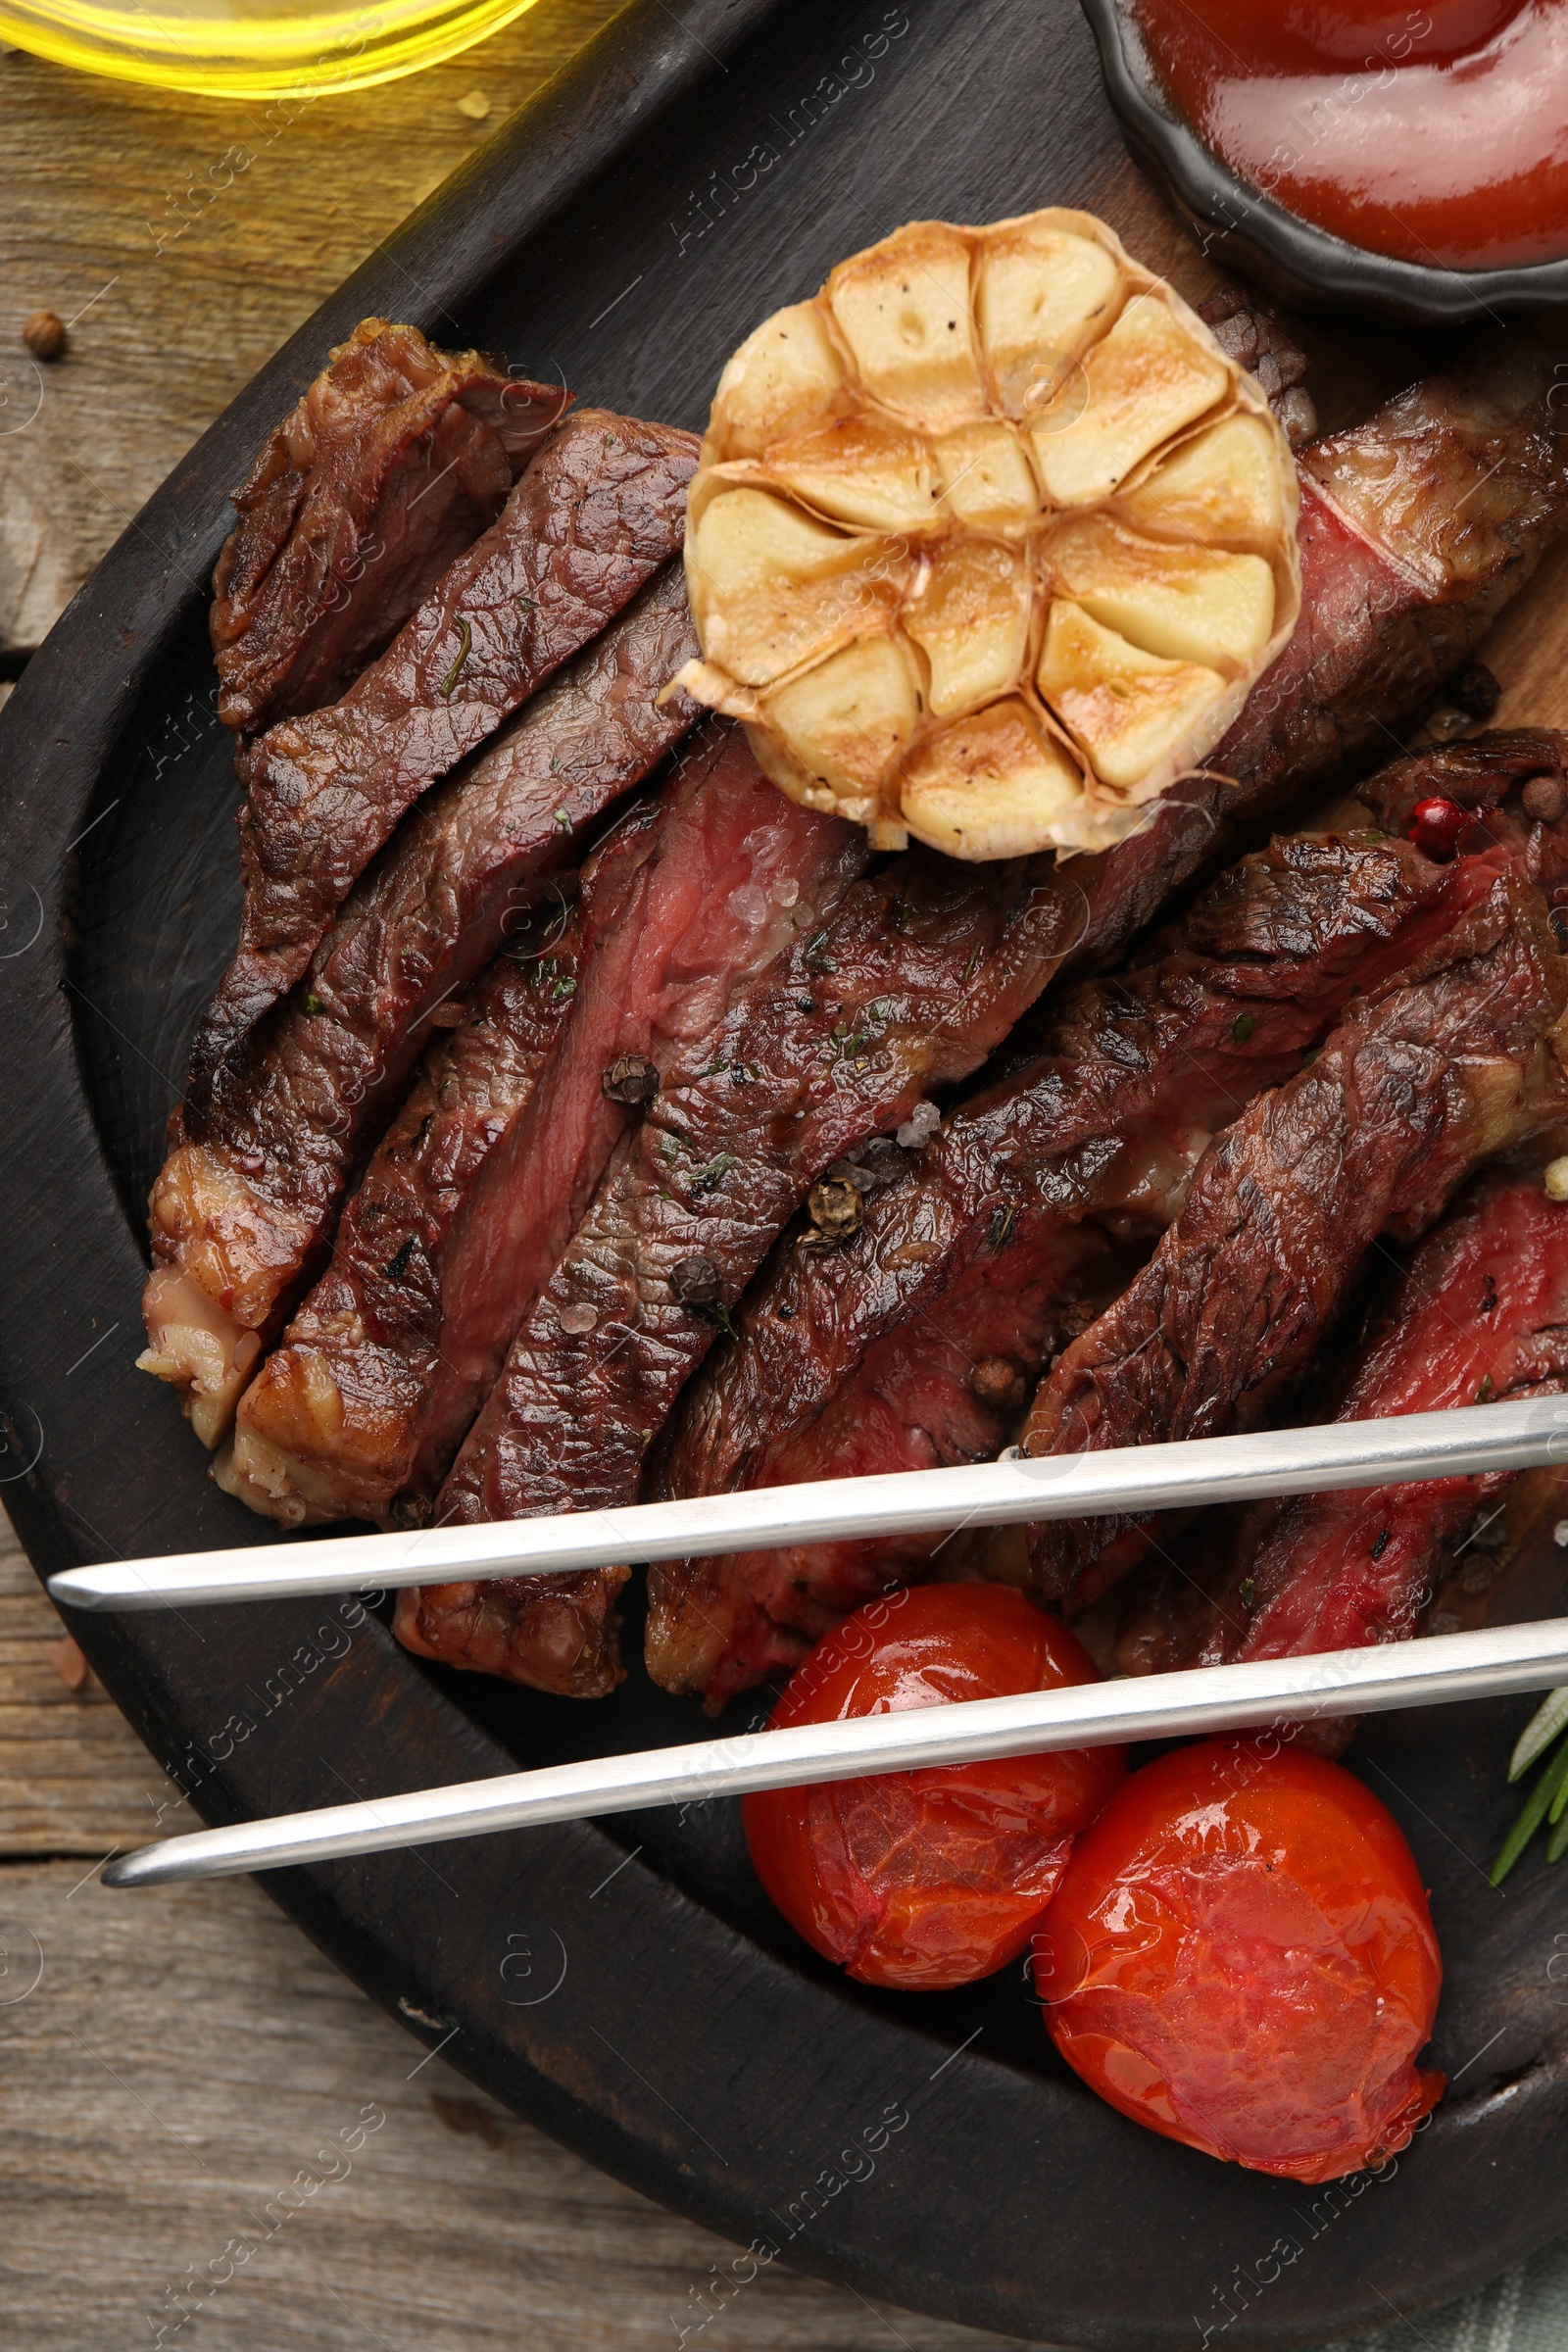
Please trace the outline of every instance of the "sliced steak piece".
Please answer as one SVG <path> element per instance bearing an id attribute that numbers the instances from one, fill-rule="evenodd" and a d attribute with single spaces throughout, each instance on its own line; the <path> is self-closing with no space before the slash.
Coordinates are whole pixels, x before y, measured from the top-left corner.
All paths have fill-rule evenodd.
<path id="1" fill-rule="evenodd" d="M 582 962 L 582 924 L 569 882 L 557 902 L 535 911 L 466 1000 L 450 999 L 437 1017 L 458 1016 L 427 1049 L 412 1088 L 338 1223 L 331 1260 L 239 1403 L 234 1432 L 214 1468 L 219 1485 L 287 1527 L 352 1517 L 378 1520 L 406 1482 L 400 1440 L 442 1375 L 444 1243 L 459 1208 L 472 1201 L 500 1147 L 529 1121 L 544 1074 L 572 1009 Z M 570 1198 L 570 1152 L 564 1173 Z"/>
<path id="2" fill-rule="evenodd" d="M 1214 1435 L 1266 1423 L 1328 1327 L 1378 1236 L 1407 1241 L 1430 1224 L 1477 1162 L 1562 1118 L 1568 1107 L 1568 1033 L 1556 1027 L 1568 996 L 1568 970 L 1541 895 L 1498 851 L 1502 870 L 1486 898 L 1397 977 L 1358 1000 L 1308 1068 L 1250 1105 L 1202 1156 L 1176 1220 L 1124 1297 L 1062 1354 L 1035 1399 L 1021 1440 L 1026 1453 L 1041 1455 Z M 1149 1537 L 1143 1524 L 1111 1519 L 1033 1525 L 1028 1542 L 1032 1575 L 1043 1591 L 1082 1606 L 1140 1556 Z"/>
<path id="3" fill-rule="evenodd" d="M 523 914 L 581 855 L 581 833 L 619 796 L 645 779 L 701 715 L 684 695 L 661 709 L 658 696 L 696 645 L 679 568 L 673 564 L 480 755 L 426 798 L 356 888 L 313 958 L 305 985 L 272 1012 L 226 1070 L 202 1137 L 172 1121 L 172 1150 L 149 1205 L 155 1266 L 144 1298 L 150 1347 L 141 1363 L 181 1390 L 203 1442 L 217 1444 L 266 1339 L 277 1330 L 327 1246 L 343 1191 L 395 1104 L 436 1006 L 468 987 Z"/>
<path id="4" fill-rule="evenodd" d="M 527 1319 L 437 1502 L 440 1520 L 518 1517 L 635 1498 L 647 1448 L 748 1280 L 818 1170 L 907 1113 L 929 1084 L 964 1074 L 1003 1037 L 1052 967 L 1052 927 L 1063 918 L 1047 860 L 1042 888 L 1030 863 L 971 868 L 921 850 L 899 858 L 850 890 L 832 916 L 755 980 L 700 1054 L 684 1057 L 608 1170 L 597 1196 Z M 478 1592 L 489 1669 L 532 1682 L 553 1669 L 554 1646 L 541 1659 L 532 1627 L 541 1610 L 534 1579 Z M 604 1609 L 583 1620 L 583 1641 L 611 1630 Z M 599 1688 L 618 1670 L 602 1655 L 590 1679 Z"/>
<path id="5" fill-rule="evenodd" d="M 489 737 L 564 662 L 598 635 L 682 544 L 686 485 L 696 462 L 697 441 L 688 434 L 597 410 L 571 417 L 529 465 L 496 522 L 454 564 L 384 654 L 336 705 L 274 727 L 238 756 L 247 798 L 240 816 L 244 891 L 240 945 L 194 1042 L 185 1107 L 186 1133 L 205 1138 L 212 1130 L 222 1074 L 255 1022 L 301 978 L 342 902 L 414 802 Z"/>
<path id="6" fill-rule="evenodd" d="M 258 1507 L 292 1522 L 356 1515 L 389 1524 L 421 1524 L 461 1441 L 492 1387 L 514 1332 L 580 1217 L 638 1097 L 658 1085 L 658 1073 L 711 1031 L 733 992 L 852 883 L 867 856 L 858 829 L 795 808 L 765 782 L 738 729 L 712 723 L 687 749 L 662 792 L 628 809 L 583 870 L 580 918 L 552 920 L 544 949 L 509 950 L 482 987 L 475 1010 L 433 1056 L 340 1221 L 332 1263 L 240 1404 L 231 1465 L 218 1476 Z"/>
<path id="7" fill-rule="evenodd" d="M 1250 289 L 1234 283 L 1200 304 L 1197 311 L 1227 354 L 1251 372 L 1285 431 L 1293 449 L 1298 450 L 1317 435 L 1316 409 L 1302 382 L 1308 370 L 1307 358 L 1280 326 L 1274 315 Z"/>
<path id="8" fill-rule="evenodd" d="M 1358 425 L 1316 442 L 1300 455 L 1302 605 L 1298 630 L 1201 773 L 1186 780 L 1152 809 L 1148 828 L 1104 857 L 1072 860 L 1062 871 L 1061 886 L 1083 889 L 1091 909 L 1077 962 L 1103 969 L 1187 879 L 1247 827 L 1270 819 L 1298 792 L 1387 753 L 1390 732 L 1417 711 L 1460 663 L 1568 523 L 1568 438 L 1558 432 L 1551 356 L 1531 330 L 1509 329 L 1485 339 L 1464 366 L 1417 383 Z"/>
<path id="9" fill-rule="evenodd" d="M 1450 1544 L 1510 1480 L 1504 1473 L 1312 1495 L 1211 1514 L 1184 1541 L 1176 1563 L 1162 1565 L 1123 1615 L 1116 1655 L 1123 1672 L 1143 1674 L 1200 1664 L 1307 1654 L 1409 1639 L 1432 1597 Z M 1407 1266 L 1386 1288 L 1381 1310 L 1331 1418 L 1341 1421 L 1451 1408 L 1494 1399 L 1559 1393 L 1568 1385 L 1568 1206 L 1545 1197 L 1539 1168 L 1491 1171 L 1417 1248 Z M 1303 1725 L 1299 1738 L 1340 1753 L 1353 1725 Z"/>
<path id="10" fill-rule="evenodd" d="M 1435 866 L 1403 841 L 1305 836 L 1280 840 L 1223 874 L 1125 976 L 1080 984 L 1063 999 L 1035 1056 L 1011 1077 L 961 1105 L 923 1151 L 892 1153 L 898 1172 L 866 1200 L 860 1229 L 831 1249 L 811 1233 L 787 1239 L 740 1307 L 738 1340 L 721 1344 L 684 1396 L 660 1479 L 662 1493 L 688 1494 L 990 1458 L 1008 1439 L 1045 1359 L 1074 1336 L 1084 1299 L 1124 1268 L 1105 1232 L 1147 1244 L 1170 1221 L 1200 1152 L 1253 1095 L 1290 1075 L 1352 996 L 1397 968 L 1475 901 L 1470 867 Z M 655 1567 L 651 1573 L 648 1658 L 652 1677 L 669 1689 L 702 1691 L 715 1706 L 802 1652 L 869 1593 L 923 1572 L 946 1540 L 930 1533 L 877 1544 L 804 1546 Z"/>
<path id="11" fill-rule="evenodd" d="M 652 875 L 635 946 L 586 1031 L 587 1001 L 575 1011 L 559 1068 L 581 1062 L 581 1079 L 598 1094 L 605 1077 L 623 1092 L 629 1059 L 663 1074 L 639 1127 L 627 1133 L 590 1212 L 575 1231 L 557 1213 L 544 1223 L 528 1195 L 538 1182 L 534 1168 L 519 1168 L 505 1212 L 515 1241 L 515 1263 L 497 1272 L 486 1260 L 488 1240 L 470 1215 L 461 1238 L 468 1263 L 455 1268 L 443 1355 L 470 1372 L 459 1398 L 449 1378 L 443 1397 L 447 1455 L 459 1435 L 458 1409 L 470 1417 L 493 1381 L 519 1316 L 548 1275 L 546 1324 L 573 1344 L 587 1338 L 605 1302 L 588 1303 L 583 1283 L 600 1204 L 617 1197 L 615 1172 L 642 1159 L 644 1138 L 674 1134 L 687 1105 L 683 1089 L 664 1114 L 674 1073 L 711 1064 L 722 1050 L 725 1008 L 759 972 L 790 961 L 790 943 L 840 899 L 869 855 L 861 830 L 792 805 L 763 779 L 740 731 L 734 730 L 706 790 L 678 786 L 680 826 L 670 825 L 662 871 Z M 401 1641 L 422 1654 L 574 1696 L 600 1695 L 619 1679 L 612 1599 L 627 1571 L 608 1575 L 448 1586 L 402 1594 L 395 1626 Z M 597 1399 L 586 1386 L 552 1434 L 563 1446 L 591 1442 Z M 706 1295 L 704 1281 L 690 1269 L 675 1284 L 697 1308 Z M 494 1292 L 511 1286 L 513 1312 L 496 1315 Z M 585 1001 L 595 978 L 592 956 L 583 975 Z M 627 1261 L 615 1271 L 635 1284 L 638 1270 Z M 452 1517 L 449 1483 L 438 1515 Z M 573 1298 L 559 1296 L 562 1281 L 572 1285 Z"/>
<path id="12" fill-rule="evenodd" d="M 417 608 L 452 562 L 496 518 L 518 473 L 569 403 L 564 390 L 514 379 L 476 352 L 453 355 L 434 348 L 416 327 L 364 319 L 270 438 L 244 485 L 231 495 L 240 517 L 215 567 L 211 635 L 220 680 L 219 713 L 225 725 L 251 733 L 333 702 Z"/>
<path id="13" fill-rule="evenodd" d="M 1568 735 L 1553 729 L 1494 730 L 1442 747 L 1428 747 L 1388 762 L 1357 787 L 1357 796 L 1385 830 L 1403 834 L 1418 801 L 1438 797 L 1474 811 L 1498 806 L 1515 786 L 1538 778 L 1560 784 L 1568 773 Z M 1548 796 L 1549 821 L 1558 822 L 1568 802 L 1568 793 Z"/>

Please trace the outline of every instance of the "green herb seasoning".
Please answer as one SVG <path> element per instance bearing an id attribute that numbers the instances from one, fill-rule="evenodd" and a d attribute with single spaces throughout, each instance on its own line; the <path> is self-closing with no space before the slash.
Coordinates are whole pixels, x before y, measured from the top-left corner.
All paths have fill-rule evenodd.
<path id="1" fill-rule="evenodd" d="M 1004 1249 L 1011 1238 L 1015 1227 L 1017 1211 L 1015 1204 L 1005 1204 L 994 1213 L 988 1236 L 989 1247 L 995 1253 Z"/>
<path id="2" fill-rule="evenodd" d="M 1232 1038 L 1237 1045 L 1245 1045 L 1252 1036 L 1255 1026 L 1254 1016 L 1250 1012 L 1244 1011 L 1236 1017 L 1232 1025 Z"/>
<path id="3" fill-rule="evenodd" d="M 1548 1864 L 1557 1862 L 1568 1847 L 1568 1690 L 1557 1690 L 1544 1700 L 1517 1741 L 1510 1763 L 1509 1782 L 1515 1782 L 1544 1757 L 1544 1767 L 1493 1866 L 1490 1879 L 1494 1886 L 1502 1884 L 1544 1822 L 1553 1825 L 1544 1855 Z"/>
<path id="4" fill-rule="evenodd" d="M 449 701 L 471 650 L 472 636 L 469 622 L 465 617 L 459 624 L 461 641 L 460 650 L 439 688 L 442 699 Z"/>

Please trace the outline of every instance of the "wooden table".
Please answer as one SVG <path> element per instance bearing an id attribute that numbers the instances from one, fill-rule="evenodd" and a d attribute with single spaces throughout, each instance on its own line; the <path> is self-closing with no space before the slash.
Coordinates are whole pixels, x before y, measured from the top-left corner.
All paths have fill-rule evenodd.
<path id="1" fill-rule="evenodd" d="M 375 2343 L 392 2352 L 594 2352 L 675 2344 L 710 2272 L 731 2249 L 602 2176 L 504 2112 L 370 2007 L 247 1882 L 129 1898 L 99 1887 L 93 1868 L 110 1849 L 193 1821 L 99 1689 L 74 1687 L 58 1621 L 0 1521 L 0 2195 L 6 2215 L 0 2280 L 6 2338 L 37 2352 L 119 2352 L 156 2340 L 217 2352 L 324 2352 Z M 443 68 L 368 92 L 319 100 L 279 132 L 261 110 L 74 76 L 18 51 L 0 57 L 0 680 L 15 673 L 104 551 L 200 431 L 325 294 L 612 13 L 615 0 L 546 0 L 510 28 Z M 939 2352 L 997 2340 L 870 2305 L 777 2266 L 691 2340 L 708 2352 L 860 2352 L 897 2344 Z M 34 372 L 19 336 L 24 316 L 43 305 L 73 323 L 67 357 Z M 365 2129 L 347 2176 L 308 2187 L 318 2149 Z M 227 156 L 233 183 L 205 205 L 195 191 Z M 259 2244 L 249 2260 L 223 2251 L 237 2237 Z"/>

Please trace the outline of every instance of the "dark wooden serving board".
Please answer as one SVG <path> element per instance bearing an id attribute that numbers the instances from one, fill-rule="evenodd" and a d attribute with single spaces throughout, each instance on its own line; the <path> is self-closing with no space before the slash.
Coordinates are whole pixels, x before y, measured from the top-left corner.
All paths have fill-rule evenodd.
<path id="1" fill-rule="evenodd" d="M 1102 211 L 1142 257 L 1200 297 L 1214 275 L 1126 162 L 1102 95 L 1088 32 L 1070 0 L 918 0 L 858 18 L 822 0 L 639 0 L 326 305 L 212 429 L 121 540 L 34 659 L 0 723 L 0 1488 L 38 1568 L 266 1538 L 271 1531 L 220 1494 L 167 1392 L 135 1372 L 145 1200 L 196 1016 L 233 942 L 238 898 L 229 746 L 214 716 L 204 586 L 229 520 L 225 494 L 270 427 L 361 316 L 379 311 L 565 379 L 584 396 L 698 426 L 722 360 L 757 318 L 815 288 L 836 259 L 917 215 L 978 221 L 1057 200 Z M 1568 2225 L 1568 2187 L 1551 2142 L 1568 2107 L 1561 2072 L 1568 1995 L 1555 1956 L 1568 1881 L 1531 1857 L 1499 1895 L 1484 1870 L 1511 1812 L 1502 1764 L 1529 1701 L 1389 1718 L 1361 1742 L 1357 1766 L 1402 1820 L 1430 1882 L 1449 1972 L 1435 2050 L 1455 2087 L 1411 2154 L 1381 2181 L 1310 2194 L 1214 2164 L 1128 2126 L 1064 2073 L 1016 1976 L 955 1996 L 879 1997 L 837 1979 L 772 1919 L 748 1869 L 733 1808 L 717 1804 L 271 1875 L 276 1899 L 370 1993 L 477 2081 L 604 2167 L 761 2252 L 737 2259 L 736 2283 L 770 2253 L 902 2303 L 993 2328 L 1103 2348 L 1282 2346 L 1373 2327 L 1472 2286 Z M 612 1701 L 581 1708 L 423 1667 L 396 1648 L 377 1616 L 305 1602 L 82 1623 L 78 1636 L 106 1685 L 210 1820 L 229 1820 L 698 1735 L 702 1720 L 634 1674 Z M 1444 355 L 1442 345 L 1349 318 L 1306 329 L 1324 416 L 1335 421 Z M 1562 716 L 1556 588 L 1566 558 L 1496 635 L 1510 716 Z M 1558 1605 L 1555 1489 L 1526 1481 L 1511 1503 L 1516 1565 L 1484 1607 L 1521 1616 Z"/>

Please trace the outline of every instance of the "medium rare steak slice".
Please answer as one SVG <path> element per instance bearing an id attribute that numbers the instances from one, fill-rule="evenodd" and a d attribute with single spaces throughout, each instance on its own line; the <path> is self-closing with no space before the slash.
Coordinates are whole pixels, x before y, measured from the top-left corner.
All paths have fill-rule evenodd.
<path id="1" fill-rule="evenodd" d="M 906 1115 L 928 1085 L 964 1074 L 1001 1039 L 1050 972 L 1063 904 L 1033 862 L 973 868 L 921 850 L 899 858 L 850 890 L 832 916 L 755 980 L 700 1054 L 683 1058 L 624 1145 L 514 1342 L 504 1369 L 437 1501 L 441 1521 L 526 1516 L 635 1499 L 647 1448 L 762 1256 L 819 1168 Z M 554 1669 L 555 1644 L 542 1657 L 533 1627 L 543 1607 L 532 1579 L 479 1587 L 472 1607 L 483 1612 L 484 1665 L 521 1681 Z M 592 1669 L 574 1664 L 574 1687 L 603 1688 L 617 1670 L 605 1654 Z M 603 1604 L 582 1616 L 580 1650 L 611 1630 Z"/>
<path id="2" fill-rule="evenodd" d="M 1465 365 L 1415 384 L 1357 425 L 1314 443 L 1299 456 L 1302 608 L 1296 633 L 1205 767 L 1153 807 L 1148 828 L 1103 857 L 1077 858 L 1062 869 L 1059 887 L 1084 891 L 1090 908 L 1077 962 L 1102 969 L 1186 881 L 1241 829 L 1270 819 L 1298 792 L 1387 752 L 1391 730 L 1418 710 L 1462 661 L 1568 523 L 1568 440 L 1558 431 L 1551 356 L 1530 329 L 1510 329 L 1486 338 Z"/>
<path id="3" fill-rule="evenodd" d="M 682 755 L 662 792 L 628 809 L 583 870 L 580 920 L 553 913 L 544 948 L 509 949 L 482 987 L 475 1010 L 430 1061 L 341 1219 L 331 1265 L 240 1403 L 231 1465 L 218 1475 L 257 1507 L 292 1522 L 355 1515 L 396 1525 L 422 1522 L 458 1446 L 494 1382 L 514 1333 L 579 1218 L 639 1095 L 711 1032 L 732 993 L 848 887 L 866 860 L 862 838 L 847 824 L 800 810 L 767 785 L 738 729 L 710 723 Z"/>
<path id="4" fill-rule="evenodd" d="M 476 759 L 426 798 L 354 891 L 313 958 L 305 984 L 264 1022 L 226 1072 L 203 1139 L 182 1132 L 176 1112 L 170 1153 L 149 1204 L 154 1267 L 143 1300 L 150 1343 L 141 1364 L 181 1389 L 198 1435 L 214 1446 L 226 1429 L 240 1389 L 326 1248 L 343 1191 L 396 1102 L 437 1007 L 471 984 L 523 914 L 581 855 L 581 836 L 612 801 L 645 779 L 701 715 L 683 695 L 661 707 L 659 695 L 696 644 L 678 565 L 671 565 Z"/>
<path id="5" fill-rule="evenodd" d="M 660 1480 L 662 1493 L 684 1494 L 988 1459 L 1006 1442 L 1042 1363 L 1082 1327 L 1083 1301 L 1124 1266 L 1106 1237 L 1151 1239 L 1170 1221 L 1200 1152 L 1253 1095 L 1290 1075 L 1356 991 L 1374 985 L 1453 921 L 1476 895 L 1467 870 L 1435 865 L 1399 840 L 1307 836 L 1283 839 L 1226 871 L 1125 975 L 1077 985 L 1062 1001 L 1035 1056 L 1007 1079 L 961 1105 L 923 1151 L 892 1153 L 895 1175 L 866 1200 L 860 1229 L 831 1249 L 811 1233 L 786 1239 L 741 1306 L 737 1340 L 720 1344 L 683 1398 Z M 882 1543 L 805 1546 L 657 1566 L 650 1573 L 649 1670 L 665 1688 L 700 1691 L 714 1705 L 786 1664 L 870 1593 L 921 1574 L 946 1539 L 927 1533 Z"/>
<path id="6" fill-rule="evenodd" d="M 1307 1654 L 1409 1639 L 1433 1594 L 1449 1546 L 1482 1505 L 1510 1482 L 1507 1473 L 1310 1495 L 1211 1514 L 1183 1543 L 1177 1563 L 1162 1564 L 1123 1615 L 1116 1655 L 1123 1672 L 1142 1674 L 1202 1664 Z M 1494 1399 L 1559 1393 L 1568 1385 L 1568 1206 L 1545 1197 L 1540 1168 L 1491 1171 L 1423 1242 L 1386 1293 L 1380 1312 L 1332 1416 L 1339 1421 L 1452 1408 Z M 1338 1753 L 1352 1726 L 1304 1726 L 1300 1737 Z"/>
<path id="7" fill-rule="evenodd" d="M 220 681 L 219 714 L 225 725 L 251 733 L 334 701 L 418 606 L 453 561 L 496 518 L 518 473 L 569 403 L 564 390 L 513 379 L 478 353 L 449 354 L 431 346 L 416 328 L 366 318 L 269 439 L 244 485 L 231 495 L 239 516 L 215 568 L 211 633 Z"/>
<path id="8" fill-rule="evenodd" d="M 1037 1396 L 1023 1433 L 1024 1452 L 1041 1455 L 1222 1434 L 1266 1423 L 1334 1318 L 1374 1240 L 1419 1235 L 1478 1162 L 1560 1119 L 1568 1108 L 1568 1033 L 1557 1025 L 1568 996 L 1568 971 L 1542 896 L 1498 850 L 1499 874 L 1486 898 L 1397 977 L 1359 999 L 1308 1067 L 1250 1105 L 1202 1156 L 1178 1216 L 1128 1292 L 1062 1354 Z M 1028 1542 L 1032 1576 L 1045 1592 L 1082 1606 L 1138 1558 L 1149 1539 L 1142 1524 L 1109 1519 L 1033 1525 Z"/>
<path id="9" fill-rule="evenodd" d="M 564 662 L 598 635 L 682 544 L 686 486 L 698 448 L 691 435 L 600 411 L 584 411 L 567 421 L 527 467 L 497 521 L 455 563 L 385 652 L 338 704 L 277 726 L 240 752 L 239 766 L 248 796 L 239 815 L 244 888 L 239 945 L 193 1045 L 185 1109 L 186 1133 L 201 1138 L 212 1132 L 222 1076 L 252 1026 L 302 976 L 340 905 L 411 806 L 492 734 Z"/>
<path id="10" fill-rule="evenodd" d="M 219 1485 L 285 1526 L 354 1517 L 376 1519 L 404 1484 L 397 1441 L 441 1374 L 443 1239 L 459 1204 L 471 1200 L 503 1142 L 526 1123 L 573 1004 L 582 962 L 582 925 L 569 881 L 557 901 L 534 912 L 469 995 L 439 1007 L 456 1018 L 428 1047 L 412 1088 L 339 1220 L 331 1260 L 239 1403 L 234 1432 L 214 1468 Z"/>

